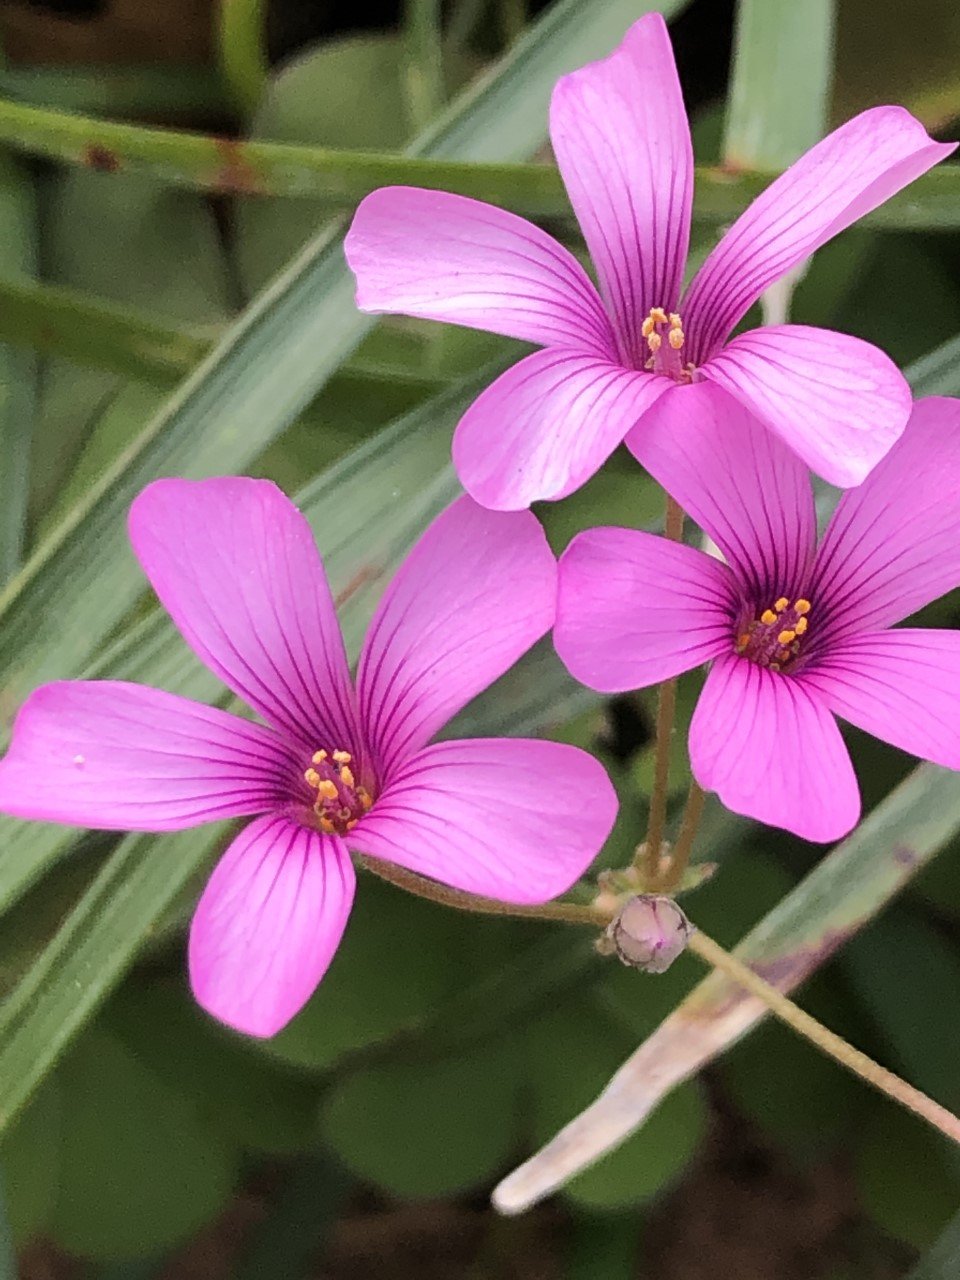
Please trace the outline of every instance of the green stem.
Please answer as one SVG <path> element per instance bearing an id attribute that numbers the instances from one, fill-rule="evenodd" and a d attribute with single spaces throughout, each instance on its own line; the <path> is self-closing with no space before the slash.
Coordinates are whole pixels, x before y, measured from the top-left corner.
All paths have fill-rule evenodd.
<path id="1" fill-rule="evenodd" d="M 660 684 L 658 695 L 655 740 L 654 778 L 650 801 L 648 827 L 645 842 L 640 846 L 635 863 L 642 872 L 644 884 L 655 885 L 660 877 L 661 854 L 667 811 L 670 754 L 675 714 L 677 680 L 673 679 Z M 682 540 L 684 515 L 679 505 L 667 494 L 664 531 L 664 537 L 674 541 Z"/>
<path id="2" fill-rule="evenodd" d="M 472 913 L 584 925 L 596 928 L 604 928 L 612 918 L 609 913 L 593 907 L 572 903 L 552 902 L 536 905 L 510 904 L 454 889 L 389 863 L 361 855 L 358 861 L 362 867 L 385 881 L 414 895 L 454 909 Z"/>
<path id="3" fill-rule="evenodd" d="M 960 1118 L 832 1032 L 738 959 L 701 932 L 695 931 L 688 942 L 689 949 L 763 1002 L 777 1018 L 828 1056 L 867 1083 L 923 1119 L 935 1129 L 960 1144 Z"/>
<path id="4" fill-rule="evenodd" d="M 412 128 L 415 133 L 426 128 L 438 112 L 444 100 L 443 65 L 440 0 L 404 0 L 404 25 L 407 49 L 407 86 Z"/>
<path id="5" fill-rule="evenodd" d="M 657 886 L 660 892 L 670 894 L 676 891 L 683 881 L 701 818 L 706 795 L 696 782 L 691 780 L 677 839 L 673 845 L 668 862 Z"/>
<path id="6" fill-rule="evenodd" d="M 549 165 L 455 161 L 231 139 L 201 134 L 123 124 L 0 99 L 0 142 L 18 151 L 101 170 L 141 173 L 173 185 L 221 194 L 254 194 L 316 199 L 337 207 L 350 206 L 380 186 L 403 184 L 450 191 L 494 202 L 532 218 L 570 218 L 571 210 L 557 170 Z M 908 190 L 871 213 L 860 225 L 899 230 L 957 229 L 960 225 L 960 166 L 943 165 L 913 182 Z M 694 216 L 698 223 L 716 225 L 734 220 L 775 175 L 699 168 Z"/>
<path id="7" fill-rule="evenodd" d="M 265 0 L 220 0 L 219 4 L 217 41 L 220 70 L 225 84 L 234 101 L 244 115 L 249 115 L 260 102 L 268 79 L 269 65 L 264 45 L 265 19 Z"/>

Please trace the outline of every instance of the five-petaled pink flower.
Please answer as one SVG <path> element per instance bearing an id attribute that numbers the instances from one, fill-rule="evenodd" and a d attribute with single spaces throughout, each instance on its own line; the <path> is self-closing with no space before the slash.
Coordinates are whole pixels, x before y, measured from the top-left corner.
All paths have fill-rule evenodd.
<path id="1" fill-rule="evenodd" d="M 255 817 L 228 848 L 210 878 L 193 918 L 189 946 L 190 974 L 197 1000 L 222 1021 L 253 1035 L 272 1036 L 312 994 L 338 946 L 351 907 L 356 875 L 347 849 L 356 849 L 468 891 L 518 903 L 543 902 L 566 890 L 591 862 L 612 827 L 618 802 L 602 766 L 577 748 L 549 742 L 502 738 L 428 743 L 455 712 L 513 664 L 553 624 L 557 563 L 531 513 L 497 516 L 463 497 L 438 517 L 414 548 L 383 597 L 366 636 L 354 687 L 324 570 L 306 520 L 273 484 L 230 477 L 200 482 L 161 480 L 148 487 L 132 505 L 129 524 L 133 546 L 159 598 L 198 657 L 266 721 L 264 725 L 159 690 L 122 682 L 61 682 L 39 688 L 19 711 L 9 752 L 0 765 L 0 811 L 23 817 L 106 829 L 168 831 L 226 818 Z"/>
<path id="2" fill-rule="evenodd" d="M 361 203 L 345 244 L 361 309 L 448 321 L 522 339 L 546 348 L 521 360 L 479 396 L 458 425 L 453 447 L 454 464 L 467 491 L 491 509 L 522 509 L 535 500 L 562 498 L 586 482 L 623 439 L 644 463 L 646 427 L 665 404 L 701 379 L 743 404 L 824 478 L 842 487 L 859 484 L 900 435 L 911 410 L 908 386 L 887 355 L 860 339 L 795 324 L 761 328 L 727 339 L 763 291 L 835 235 L 952 152 L 955 144 L 936 144 L 907 110 L 889 105 L 865 111 L 828 136 L 768 187 L 727 232 L 680 299 L 692 212 L 693 162 L 689 130 L 666 26 L 658 13 L 640 19 L 611 57 L 559 79 L 549 113 L 553 150 L 598 275 L 599 293 L 572 254 L 536 226 L 494 206 L 447 193 L 400 187 L 377 190 Z"/>
<path id="3" fill-rule="evenodd" d="M 819 842 L 840 838 L 856 824 L 861 809 L 857 781 L 833 714 L 916 756 L 960 770 L 960 635 L 958 631 L 892 627 L 960 582 L 960 401 L 935 398 L 918 401 L 903 435 L 862 486 L 844 493 L 818 548 L 814 505 L 808 473 L 799 460 L 746 413 L 718 412 L 712 398 L 698 385 L 685 400 L 686 424 L 680 424 L 675 401 L 652 426 L 647 450 L 651 471 L 722 550 L 725 564 L 696 549 L 647 534 L 608 527 L 578 534 L 561 559 L 555 644 L 574 677 L 596 689 L 618 691 L 651 685 L 712 661 L 690 728 L 690 760 L 695 778 L 733 810 Z"/>

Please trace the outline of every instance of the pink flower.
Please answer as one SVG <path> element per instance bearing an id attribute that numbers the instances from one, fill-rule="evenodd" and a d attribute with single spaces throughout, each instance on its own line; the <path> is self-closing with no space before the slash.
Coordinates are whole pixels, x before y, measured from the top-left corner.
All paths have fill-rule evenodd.
<path id="1" fill-rule="evenodd" d="M 453 322 L 518 338 L 546 348 L 523 359 L 494 382 L 467 411 L 454 435 L 453 460 L 464 487 L 485 507 L 522 510 L 535 500 L 563 498 L 585 482 L 624 439 L 643 463 L 646 427 L 664 405 L 701 379 L 735 397 L 827 480 L 844 487 L 860 483 L 900 435 L 910 413 L 907 384 L 887 356 L 862 340 L 806 326 L 765 327 L 727 339 L 765 289 L 837 234 L 949 154 L 955 144 L 935 144 L 908 111 L 890 106 L 867 110 L 828 136 L 772 184 L 731 227 L 681 298 L 693 189 L 693 151 L 668 34 L 661 15 L 651 14 L 638 21 L 612 56 L 559 79 L 554 92 L 549 123 L 554 152 L 596 269 L 600 293 L 571 253 L 536 226 L 499 208 L 452 194 L 400 187 L 377 190 L 361 203 L 345 244 L 361 309 Z"/>
<path id="2" fill-rule="evenodd" d="M 649 430 L 650 469 L 719 547 L 728 563 L 653 535 L 613 528 L 591 530 L 574 538 L 561 560 L 555 645 L 575 678 L 605 692 L 647 686 L 712 661 L 690 730 L 690 763 L 700 786 L 717 792 L 727 808 L 818 842 L 840 838 L 856 824 L 861 809 L 857 783 L 834 714 L 916 756 L 960 770 L 960 631 L 890 627 L 960 583 L 960 401 L 932 398 L 917 403 L 905 432 L 863 485 L 844 494 L 818 548 L 811 486 L 804 465 L 744 410 L 718 409 L 706 385 L 670 400 Z"/>
<path id="3" fill-rule="evenodd" d="M 610 781 L 593 757 L 566 745 L 517 739 L 429 742 L 454 713 L 513 664 L 553 624 L 557 566 L 539 525 L 530 514 L 493 515 L 463 497 L 432 523 L 389 586 L 369 627 L 353 686 L 327 580 L 307 523 L 285 496 L 270 482 L 230 477 L 200 482 L 161 480 L 149 486 L 132 505 L 129 527 L 134 549 L 157 594 L 193 651 L 267 723 L 259 724 L 156 689 L 120 682 L 61 682 L 37 689 L 18 714 L 11 749 L 0 765 L 0 811 L 27 818 L 117 830 L 171 831 L 225 818 L 252 817 L 212 873 L 193 918 L 189 944 L 190 975 L 197 1000 L 217 1018 L 251 1035 L 271 1036 L 293 1017 L 315 989 L 339 944 L 352 903 L 356 875 L 347 849 L 359 850 L 468 891 L 517 903 L 543 902 L 566 890 L 591 862 L 612 827 L 617 805 Z"/>

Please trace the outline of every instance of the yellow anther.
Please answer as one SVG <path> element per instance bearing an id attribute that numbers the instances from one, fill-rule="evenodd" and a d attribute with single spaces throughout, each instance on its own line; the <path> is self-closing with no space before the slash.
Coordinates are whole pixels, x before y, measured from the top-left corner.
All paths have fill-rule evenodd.
<path id="1" fill-rule="evenodd" d="M 336 784 L 330 779 L 320 780 L 317 788 L 319 796 L 325 799 L 330 800 L 337 799 L 339 793 Z"/>
<path id="2" fill-rule="evenodd" d="M 802 615 L 794 625 L 794 630 L 798 636 L 802 635 L 806 632 L 808 625 L 808 619 Z"/>
<path id="3" fill-rule="evenodd" d="M 350 753 L 340 750 L 332 752 L 332 758 L 338 765 L 349 764 L 352 758 Z"/>
<path id="4" fill-rule="evenodd" d="M 311 788 L 316 788 L 320 782 L 320 778 L 315 769 L 309 767 L 304 774 L 304 779 Z"/>
<path id="5" fill-rule="evenodd" d="M 774 624 L 777 620 L 777 615 L 772 610 L 768 609 L 761 614 L 760 622 L 768 626 Z"/>
<path id="6" fill-rule="evenodd" d="M 672 329 L 682 329 L 682 319 L 678 313 L 670 313 L 669 318 L 669 322 Z"/>
<path id="7" fill-rule="evenodd" d="M 654 356 L 659 350 L 662 344 L 662 339 L 660 335 L 652 331 L 646 340 L 649 349 Z"/>
<path id="8" fill-rule="evenodd" d="M 357 788 L 357 797 L 365 811 L 370 810 L 372 803 L 372 799 L 364 787 Z"/>
<path id="9" fill-rule="evenodd" d="M 315 765 L 323 763 L 327 757 L 327 752 L 324 750 L 317 750 L 312 757 L 312 763 Z"/>
<path id="10" fill-rule="evenodd" d="M 351 770 L 346 765 L 342 765 L 339 771 L 340 778 L 344 785 L 350 788 L 354 787 L 354 776 Z"/>
<path id="11" fill-rule="evenodd" d="M 777 641 L 782 646 L 786 646 L 792 643 L 796 638 L 796 632 L 793 630 L 785 629 L 778 634 Z"/>
<path id="12" fill-rule="evenodd" d="M 684 346 L 684 335 L 682 330 L 674 327 L 669 330 L 668 338 L 669 343 L 672 349 L 678 351 Z"/>
<path id="13" fill-rule="evenodd" d="M 346 831 L 351 831 L 357 824 L 357 819 L 352 819 L 346 822 Z"/>
<path id="14" fill-rule="evenodd" d="M 648 316 L 644 321 L 641 328 L 642 337 L 646 339 L 653 333 L 655 327 L 655 323 L 652 317 Z"/>
<path id="15" fill-rule="evenodd" d="M 737 644 L 737 650 L 743 650 L 750 644 L 751 637 L 749 633 L 744 633 L 740 635 Z"/>
<path id="16" fill-rule="evenodd" d="M 802 616 L 809 613 L 811 610 L 811 605 L 809 601 L 805 599 L 798 599 L 794 604 L 793 608 L 796 613 Z"/>
<path id="17" fill-rule="evenodd" d="M 663 308 L 659 307 L 654 307 L 650 312 L 648 318 L 656 323 L 662 324 L 666 324 L 668 319 L 667 315 Z"/>
<path id="18" fill-rule="evenodd" d="M 774 608 L 777 613 L 782 613 L 788 608 L 789 602 L 787 598 L 781 596 L 775 603 Z"/>
<path id="19" fill-rule="evenodd" d="M 325 833 L 330 834 L 334 833 L 335 829 L 333 822 L 327 816 L 320 816 L 319 823 L 321 830 Z"/>

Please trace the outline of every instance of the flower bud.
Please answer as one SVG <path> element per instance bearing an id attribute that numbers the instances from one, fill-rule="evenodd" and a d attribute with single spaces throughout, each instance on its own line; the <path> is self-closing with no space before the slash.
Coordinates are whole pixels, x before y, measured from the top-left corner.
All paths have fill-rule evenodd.
<path id="1" fill-rule="evenodd" d="M 685 949 L 692 927 L 678 904 L 670 898 L 661 895 L 641 894 L 629 899 L 608 927 L 607 933 L 622 963 L 652 973 L 661 973 L 667 970 L 679 954 Z"/>

